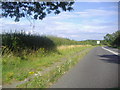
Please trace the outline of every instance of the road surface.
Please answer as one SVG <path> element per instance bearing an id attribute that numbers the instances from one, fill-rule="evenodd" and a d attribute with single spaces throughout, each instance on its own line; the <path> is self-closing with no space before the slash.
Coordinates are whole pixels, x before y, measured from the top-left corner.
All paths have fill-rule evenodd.
<path id="1" fill-rule="evenodd" d="M 88 53 L 80 62 L 71 69 L 64 75 L 54 84 L 50 87 L 53 88 L 117 88 L 118 86 L 118 69 L 119 61 L 118 63 L 119 58 L 118 55 L 116 55 L 113 53 L 109 51 L 104 49 L 105 48 L 99 47 L 97 47 L 95 48 Z M 108 47 L 104 47 L 112 51 L 113 49 Z M 116 52 L 118 51 L 114 49 L 114 51 L 112 52 Z"/>

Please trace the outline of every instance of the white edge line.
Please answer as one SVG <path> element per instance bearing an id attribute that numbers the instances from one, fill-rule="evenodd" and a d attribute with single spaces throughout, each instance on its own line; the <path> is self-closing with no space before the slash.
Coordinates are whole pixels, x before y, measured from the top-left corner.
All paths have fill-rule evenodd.
<path id="1" fill-rule="evenodd" d="M 102 47 L 103 49 L 108 51 L 116 55 L 118 55 L 118 53 L 110 50 L 106 48 Z"/>

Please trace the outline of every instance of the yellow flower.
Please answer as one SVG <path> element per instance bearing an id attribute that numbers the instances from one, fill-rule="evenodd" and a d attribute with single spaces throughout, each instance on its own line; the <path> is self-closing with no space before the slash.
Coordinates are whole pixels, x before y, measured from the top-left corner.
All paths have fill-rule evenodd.
<path id="1" fill-rule="evenodd" d="M 34 72 L 29 72 L 29 74 L 34 74 Z"/>

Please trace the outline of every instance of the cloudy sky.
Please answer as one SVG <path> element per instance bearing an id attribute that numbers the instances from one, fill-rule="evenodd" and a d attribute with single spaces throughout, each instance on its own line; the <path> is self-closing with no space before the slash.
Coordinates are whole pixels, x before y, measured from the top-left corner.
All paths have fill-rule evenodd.
<path id="1" fill-rule="evenodd" d="M 80 41 L 81 40 L 93 39 L 94 40 L 102 40 L 104 36 L 108 33 L 112 33 L 118 30 L 118 6 L 117 2 L 75 2 L 73 6 L 74 10 L 75 11 L 67 12 L 62 12 L 58 15 L 51 14 L 46 16 L 42 21 L 40 20 L 32 21 L 31 19 L 32 24 L 31 26 L 30 21 L 24 18 L 19 22 L 14 22 L 14 20 L 9 18 L 4 18 L 0 19 L 0 26 L 2 26 L 2 31 L 0 32 L 6 32 L 12 30 L 18 30 L 16 31 L 22 30 L 26 31 L 27 34 L 29 32 L 34 33 L 46 35 L 52 35 L 61 37 L 65 37 L 71 39 Z M 35 27 L 33 30 L 32 25 L 35 25 Z"/>

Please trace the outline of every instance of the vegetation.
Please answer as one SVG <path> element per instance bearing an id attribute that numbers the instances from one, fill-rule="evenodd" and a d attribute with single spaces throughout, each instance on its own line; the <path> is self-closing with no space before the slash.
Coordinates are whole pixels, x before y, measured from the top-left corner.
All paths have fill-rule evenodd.
<path id="1" fill-rule="evenodd" d="M 52 36 L 46 36 L 53 41 L 55 45 L 59 46 L 62 45 L 80 45 L 80 42 L 73 40 L 68 39 L 66 38 L 67 39 L 64 38 Z"/>
<path id="2" fill-rule="evenodd" d="M 8 56 L 4 56 L 3 59 L 3 84 L 5 85 L 7 83 L 11 83 L 17 81 L 21 81 L 31 76 L 35 73 L 40 72 L 38 71 L 42 72 L 45 68 L 52 66 L 51 65 L 55 66 L 53 64 L 57 62 L 61 62 L 63 59 L 61 58 L 64 58 L 68 60 L 72 60 L 73 62 L 77 62 L 75 60 L 78 60 L 79 58 L 77 55 L 76 58 L 71 57 L 69 56 L 73 56 L 74 53 L 80 52 L 86 49 L 86 48 L 90 48 L 90 46 L 88 47 L 83 46 L 85 47 L 77 47 L 66 49 L 61 49 L 59 50 L 60 54 L 58 53 L 50 53 L 49 55 L 45 55 L 40 53 L 39 52 L 32 55 L 30 55 L 26 56 L 27 60 L 24 60 L 14 56 L 15 55 Z M 69 67 L 66 66 L 66 68 L 59 68 L 61 69 L 65 69 Z M 83 55 L 81 52 L 81 57 L 83 57 Z M 45 82 L 43 83 L 41 80 L 40 84 L 41 83 L 44 84 Z M 55 79 L 53 78 L 55 77 L 51 76 L 52 79 Z M 56 72 L 58 73 L 56 74 L 62 74 L 60 73 Z M 67 62 L 69 61 L 63 60 Z M 84 54 L 86 54 L 85 51 Z M 73 64 L 72 62 L 70 63 Z M 78 59 L 76 59 L 77 57 Z M 52 73 L 51 75 L 53 75 Z M 38 85 L 37 83 L 36 85 Z M 41 85 L 40 87 L 42 87 Z M 64 63 L 65 65 L 65 62 Z M 56 67 L 57 69 L 57 66 Z M 34 87 L 34 84 L 33 85 Z M 32 88 L 32 85 L 31 86 Z"/>
<path id="3" fill-rule="evenodd" d="M 41 20 L 46 17 L 46 15 L 52 13 L 50 12 L 54 12 L 54 14 L 58 14 L 62 11 L 69 11 L 73 10 L 72 5 L 75 3 L 73 2 L 2 2 L 2 16 L 4 17 L 8 17 L 8 16 L 12 18 L 15 18 L 15 21 L 19 21 L 21 17 L 22 18 L 26 17 L 30 19 L 36 19 L 34 20 L 39 19 Z"/>
<path id="4" fill-rule="evenodd" d="M 4 85 L 25 80 L 27 78 L 31 77 L 37 73 L 37 72 L 41 72 L 45 70 L 46 68 L 51 67 L 55 67 L 50 71 L 45 73 L 46 78 L 44 77 L 38 80 L 41 80 L 39 84 L 42 86 L 38 86 L 37 82 L 36 84 L 34 83 L 39 81 L 35 81 L 37 77 L 34 77 L 34 80 L 31 81 L 32 85 L 30 86 L 28 84 L 28 87 L 46 87 L 50 85 L 49 84 L 54 82 L 66 71 L 71 67 L 91 49 L 93 47 L 90 45 L 80 45 L 81 42 L 80 41 L 76 41 L 64 38 L 57 37 L 51 36 L 42 36 L 38 35 L 26 34 L 23 32 L 19 33 L 16 32 L 12 33 L 5 33 L 1 34 L 2 38 L 2 60 L 3 68 L 2 66 L 3 73 L 2 71 L 3 85 Z M 50 83 L 44 82 L 42 82 L 50 77 L 46 77 L 50 75 L 51 79 L 49 82 Z M 61 71 L 62 72 L 58 72 L 57 70 L 57 66 L 59 66 Z M 51 76 L 54 75 L 51 73 L 54 73 L 55 76 Z M 63 62 L 65 64 L 60 64 Z M 22 87 L 24 87 L 24 83 L 23 86 L 19 86 Z M 80 54 L 76 54 L 79 53 L 80 51 Z M 78 56 L 73 56 L 76 55 Z M 58 65 L 53 65 L 56 64 Z"/>
<path id="5" fill-rule="evenodd" d="M 9 54 L 10 52 L 14 52 L 14 54 L 19 53 L 20 55 L 24 53 L 24 55 L 26 51 L 28 53 L 26 54 L 39 50 L 40 48 L 44 48 L 46 52 L 47 51 L 51 51 L 55 50 L 54 51 L 56 50 L 56 46 L 65 45 L 73 45 L 80 44 L 80 43 L 76 41 L 63 38 L 51 36 L 47 36 L 33 35 L 29 33 L 30 34 L 25 34 L 24 32 L 20 32 L 16 33 L 17 32 L 12 33 L 12 32 L 10 33 L 5 33 L 0 35 L 1 37 L 2 35 L 2 54 L 6 53 Z"/>
<path id="6" fill-rule="evenodd" d="M 2 76 L 3 80 L 3 84 L 10 83 L 17 81 L 21 81 L 32 75 L 30 72 L 32 72 L 36 73 L 37 71 L 41 71 L 57 62 L 61 62 L 62 58 L 70 58 L 68 57 L 73 56 L 74 53 L 80 52 L 86 49 L 87 48 L 92 47 L 90 46 L 81 46 L 83 47 L 78 47 L 63 49 L 58 49 L 59 53 L 54 52 L 48 53 L 44 53 L 44 49 L 39 50 L 41 51 L 36 51 L 36 53 L 32 53 L 24 56 L 26 58 L 21 58 L 16 56 L 13 54 L 12 53 L 8 55 L 4 55 L 2 58 L 3 66 L 3 74 L 2 72 L 3 78 Z"/>
<path id="7" fill-rule="evenodd" d="M 104 36 L 104 44 L 108 45 L 108 46 L 120 48 L 120 31 L 119 30 L 111 34 L 106 34 L 108 35 Z"/>
<path id="8" fill-rule="evenodd" d="M 29 34 L 26 34 L 22 32 L 20 33 L 8 33 L 2 34 L 2 43 L 3 47 L 2 45 L 3 51 L 2 49 L 2 54 L 6 53 L 10 53 L 11 51 L 15 53 L 19 53 L 21 55 L 23 53 L 25 52 L 23 51 L 27 52 L 27 54 L 31 52 L 31 51 L 35 51 L 41 48 L 43 48 L 48 51 L 50 50 L 54 50 L 56 47 L 52 40 L 51 40 L 45 36 L 41 36 Z"/>
<path id="9" fill-rule="evenodd" d="M 98 40 L 86 40 L 84 41 L 80 41 L 80 44 L 84 45 L 88 44 L 89 45 L 97 45 L 97 42 Z M 100 45 L 102 45 L 102 42 L 104 41 L 100 40 L 98 41 L 100 41 Z"/>
<path id="10" fill-rule="evenodd" d="M 44 50 L 45 52 L 52 51 L 56 51 L 56 47 L 58 46 L 65 45 L 96 45 L 96 40 L 92 40 L 80 41 L 71 40 L 66 38 L 57 37 L 53 36 L 47 36 L 33 35 L 29 33 L 30 34 L 25 34 L 25 32 L 9 32 L 11 33 L 6 33 L 0 34 L 0 35 L 2 38 L 2 54 L 5 54 L 3 53 L 7 54 L 11 53 L 11 52 L 18 55 L 19 56 L 24 55 L 22 54 L 26 54 L 37 51 L 41 48 L 42 48 L 46 49 Z"/>
<path id="11" fill-rule="evenodd" d="M 66 73 L 66 71 L 67 71 L 72 67 L 81 59 L 94 47 L 90 46 L 87 47 L 84 47 L 84 50 L 83 47 L 78 47 L 73 49 L 75 49 L 74 53 L 76 50 L 79 50 L 80 54 L 73 56 L 72 57 L 68 56 L 65 58 L 68 60 L 64 61 L 64 63 L 60 65 L 55 66 L 57 67 L 48 72 L 42 75 L 38 75 L 35 77 L 31 79 L 30 80 L 30 81 L 23 84 L 17 86 L 17 87 L 22 88 L 48 88 L 54 83 L 58 80 L 58 78 L 62 76 L 62 75 Z M 73 50 L 72 48 L 71 50 Z"/>

